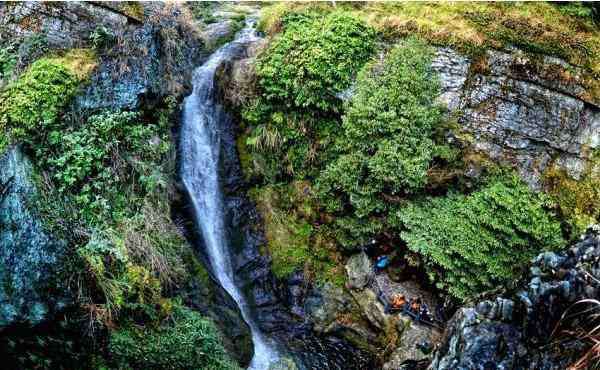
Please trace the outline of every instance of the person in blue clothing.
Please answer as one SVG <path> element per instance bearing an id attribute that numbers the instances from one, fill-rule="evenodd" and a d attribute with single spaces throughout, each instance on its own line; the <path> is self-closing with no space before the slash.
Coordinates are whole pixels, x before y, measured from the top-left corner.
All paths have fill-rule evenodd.
<path id="1" fill-rule="evenodd" d="M 375 264 L 375 272 L 379 272 L 383 270 L 388 266 L 389 262 L 389 257 L 386 255 L 382 255 L 378 257 Z"/>

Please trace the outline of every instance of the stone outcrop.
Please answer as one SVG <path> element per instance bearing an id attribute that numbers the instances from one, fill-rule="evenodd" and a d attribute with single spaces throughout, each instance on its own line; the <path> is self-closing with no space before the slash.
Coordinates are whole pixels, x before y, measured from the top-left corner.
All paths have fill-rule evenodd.
<path id="1" fill-rule="evenodd" d="M 535 58 L 517 50 L 506 52 L 491 50 L 474 60 L 460 54 L 449 48 L 439 48 L 431 66 L 440 76 L 442 91 L 440 98 L 458 118 L 460 141 L 475 152 L 483 153 L 492 159 L 515 167 L 526 181 L 534 188 L 540 188 L 544 171 L 555 165 L 577 180 L 589 169 L 592 150 L 600 146 L 600 101 L 590 90 L 589 78 L 582 70 L 556 58 L 539 56 Z"/>
<path id="2" fill-rule="evenodd" d="M 91 3 L 77 2 L 42 2 L 26 1 L 24 2 L 4 3 L 0 4 L 0 23 L 2 27 L 0 36 L 13 39 L 24 38 L 40 34 L 44 35 L 51 48 L 70 48 L 86 46 L 90 36 L 99 26 L 114 30 L 126 28 L 129 19 L 124 15 L 120 14 L 109 8 Z"/>
<path id="3" fill-rule="evenodd" d="M 86 89 L 77 99 L 77 109 L 135 109 L 151 107 L 167 96 L 181 97 L 190 87 L 191 74 L 194 68 L 207 54 L 204 50 L 200 30 L 183 5 L 152 2 L 139 3 L 144 19 L 127 15 L 119 6 L 103 2 L 29 2 L 0 4 L 0 41 L 5 38 L 20 44 L 16 74 L 35 58 L 31 54 L 38 56 L 39 50 L 26 50 L 29 43 L 24 41 L 34 36 L 40 38 L 44 50 L 96 47 L 101 60 Z"/>
<path id="4" fill-rule="evenodd" d="M 585 325 L 590 313 L 581 315 L 582 310 L 591 308 L 580 303 L 580 307 L 575 303 L 585 299 L 600 299 L 600 230 L 597 226 L 590 229 L 583 239 L 564 252 L 558 253 L 547 252 L 538 256 L 534 261 L 529 274 L 529 280 L 524 289 L 508 296 L 480 302 L 474 306 L 460 309 L 448 324 L 443 343 L 437 351 L 429 370 L 472 369 L 537 369 L 565 369 L 582 354 L 586 344 L 566 333 L 576 325 Z M 567 310 L 572 314 L 570 320 L 561 319 Z"/>
<path id="5" fill-rule="evenodd" d="M 35 210 L 33 202 L 37 192 L 33 179 L 32 165 L 18 147 L 13 147 L 0 157 L 0 333 L 4 327 L 17 324 L 33 326 L 49 318 L 55 311 L 64 307 L 68 302 L 65 293 L 55 287 L 65 249 L 65 243 L 56 240 L 44 230 L 43 224 Z"/>

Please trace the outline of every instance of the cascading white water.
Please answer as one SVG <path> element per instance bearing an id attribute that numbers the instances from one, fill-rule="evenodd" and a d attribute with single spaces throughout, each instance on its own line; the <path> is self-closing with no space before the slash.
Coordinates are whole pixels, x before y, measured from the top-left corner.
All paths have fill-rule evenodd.
<path id="1" fill-rule="evenodd" d="M 277 360 L 278 356 L 277 352 L 255 323 L 244 297 L 235 283 L 231 257 L 224 222 L 223 207 L 223 196 L 220 188 L 219 173 L 219 161 L 220 145 L 219 122 L 228 117 L 215 97 L 214 78 L 216 69 L 239 50 L 258 38 L 252 24 L 248 23 L 246 27 L 238 33 L 235 40 L 218 49 L 205 63 L 193 72 L 193 93 L 184 100 L 180 147 L 181 157 L 181 178 L 193 204 L 196 224 L 202 234 L 208 258 L 213 272 L 220 285 L 225 289 L 238 305 L 244 319 L 251 329 L 254 348 L 254 356 L 248 369 L 259 370 L 267 369 L 271 363 Z"/>

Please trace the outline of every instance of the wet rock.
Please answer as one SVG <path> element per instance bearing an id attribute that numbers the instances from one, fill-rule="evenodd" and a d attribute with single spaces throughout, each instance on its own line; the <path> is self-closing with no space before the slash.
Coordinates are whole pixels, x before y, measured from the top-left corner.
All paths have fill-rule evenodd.
<path id="1" fill-rule="evenodd" d="M 58 286 L 57 278 L 62 266 L 66 243 L 56 240 L 44 230 L 43 224 L 33 207 L 33 201 L 37 191 L 32 179 L 33 171 L 31 163 L 18 147 L 13 147 L 0 157 L 0 330 L 14 324 L 36 325 L 50 318 L 53 313 L 65 307 L 68 302 L 66 289 Z"/>
<path id="2" fill-rule="evenodd" d="M 384 305 L 379 301 L 375 292 L 369 289 L 359 291 L 353 289 L 351 293 L 360 309 L 362 314 L 372 325 L 381 330 L 385 329 L 388 321 L 393 318 L 389 315 L 385 314 Z"/>
<path id="3" fill-rule="evenodd" d="M 208 272 L 202 271 L 206 275 L 193 277 L 177 292 L 183 299 L 186 305 L 213 319 L 222 334 L 222 343 L 232 358 L 236 360 L 240 365 L 245 366 L 249 365 L 253 355 L 253 346 L 250 329 L 242 317 L 238 307 L 233 299 L 209 276 Z"/>
<path id="4" fill-rule="evenodd" d="M 213 49 L 223 42 L 223 41 L 234 37 L 234 21 L 230 20 L 224 20 L 222 21 L 210 24 L 203 30 L 201 36 L 205 44 L 209 49 Z"/>
<path id="5" fill-rule="evenodd" d="M 183 6 L 171 4 L 148 2 L 143 5 L 148 13 L 146 21 L 140 24 L 130 24 L 125 27 L 115 28 L 111 30 L 119 41 L 102 52 L 98 70 L 92 76 L 87 88 L 77 99 L 77 108 L 92 110 L 105 108 L 118 109 L 149 109 L 159 103 L 161 99 L 169 96 L 180 97 L 191 89 L 191 76 L 194 69 L 208 54 L 204 48 L 199 29 L 196 24 L 187 21 Z"/>
<path id="6" fill-rule="evenodd" d="M 428 327 L 416 324 L 409 319 L 405 319 L 401 321 L 402 328 L 401 332 L 400 345 L 394 351 L 387 362 L 383 366 L 383 370 L 395 370 L 401 367 L 407 361 L 417 362 L 425 360 L 430 358 L 430 352 L 434 343 L 439 342 L 440 333 Z"/>
<path id="7" fill-rule="evenodd" d="M 320 289 L 313 289 L 305 301 L 305 307 L 306 317 L 314 326 L 314 330 L 318 332 L 326 332 L 332 323 L 336 320 L 337 316 L 341 313 L 347 312 L 351 304 L 351 299 L 342 289 L 331 284 L 326 284 Z"/>
<path id="8" fill-rule="evenodd" d="M 298 368 L 294 361 L 290 358 L 285 358 L 285 357 L 280 359 L 276 362 L 270 365 L 268 370 L 298 370 Z"/>
<path id="9" fill-rule="evenodd" d="M 374 270 L 371 262 L 366 253 L 362 252 L 350 257 L 345 266 L 348 278 L 348 288 L 362 289 L 370 283 L 374 276 Z"/>
<path id="10" fill-rule="evenodd" d="M 449 325 L 446 342 L 437 353 L 429 369 L 471 369 L 476 370 L 499 369 L 518 369 L 521 357 L 527 354 L 521 342 L 522 336 L 516 328 L 509 324 L 494 322 L 481 317 L 471 308 L 459 310 Z"/>

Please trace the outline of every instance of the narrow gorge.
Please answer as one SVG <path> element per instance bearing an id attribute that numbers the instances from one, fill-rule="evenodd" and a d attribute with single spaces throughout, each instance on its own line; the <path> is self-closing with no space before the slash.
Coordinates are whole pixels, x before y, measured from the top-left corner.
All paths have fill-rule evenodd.
<path id="1" fill-rule="evenodd" d="M 239 49 L 244 48 L 258 38 L 249 22 L 233 41 L 223 46 L 209 57 L 205 63 L 193 72 L 193 93 L 184 100 L 180 148 L 181 158 L 181 177 L 194 207 L 195 221 L 202 235 L 204 250 L 208 258 L 211 270 L 218 282 L 239 306 L 242 316 L 250 328 L 254 347 L 254 355 L 249 368 L 258 370 L 268 368 L 269 364 L 277 360 L 277 352 L 261 331 L 255 321 L 254 316 L 236 282 L 224 221 L 224 208 L 219 175 L 220 140 L 221 125 L 230 123 L 231 119 L 217 100 L 214 79 L 217 67 L 239 53 Z"/>
<path id="2" fill-rule="evenodd" d="M 600 53 L 600 8 L 596 2 L 495 3 L 491 2 L 183 2 L 0 2 L 0 354 L 6 369 L 417 370 L 580 370 L 600 367 Z"/>

